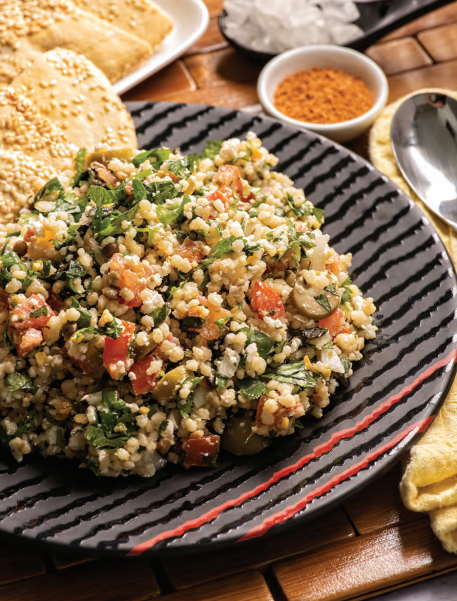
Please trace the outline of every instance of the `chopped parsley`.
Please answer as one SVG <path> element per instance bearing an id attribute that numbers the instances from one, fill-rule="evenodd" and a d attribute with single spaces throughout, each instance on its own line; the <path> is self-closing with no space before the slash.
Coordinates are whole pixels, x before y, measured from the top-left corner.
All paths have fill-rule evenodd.
<path id="1" fill-rule="evenodd" d="M 331 311 L 331 306 L 327 296 L 325 294 L 321 294 L 314 297 L 314 300 L 324 308 L 328 311 Z"/>

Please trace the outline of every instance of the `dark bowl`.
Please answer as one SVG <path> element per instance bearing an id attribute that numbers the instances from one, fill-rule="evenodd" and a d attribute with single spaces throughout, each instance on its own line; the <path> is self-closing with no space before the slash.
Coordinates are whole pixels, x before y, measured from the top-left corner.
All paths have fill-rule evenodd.
<path id="1" fill-rule="evenodd" d="M 453 0 L 414 0 L 379 0 L 372 2 L 358 4 L 360 17 L 354 24 L 359 26 L 364 31 L 364 35 L 343 46 L 360 51 L 363 51 L 388 33 L 425 14 L 444 5 L 448 4 Z M 219 27 L 223 36 L 240 54 L 257 63 L 263 65 L 276 56 L 276 53 L 261 52 L 240 44 L 227 35 L 226 21 L 227 13 L 224 9 L 219 16 Z"/>

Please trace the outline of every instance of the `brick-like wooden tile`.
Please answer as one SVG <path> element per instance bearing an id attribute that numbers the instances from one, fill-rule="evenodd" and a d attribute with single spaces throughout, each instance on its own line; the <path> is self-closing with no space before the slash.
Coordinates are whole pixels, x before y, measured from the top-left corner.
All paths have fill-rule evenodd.
<path id="1" fill-rule="evenodd" d="M 142 559 L 111 559 L 97 561 L 27 580 L 3 586 L 0 590 L 0 597 L 2 601 L 82 601 L 148 601 L 158 596 L 160 591 L 156 580 L 148 562 Z"/>
<path id="2" fill-rule="evenodd" d="M 230 47 L 219 51 L 207 54 L 198 55 L 186 58 L 185 61 L 189 71 L 199 88 L 207 88 L 220 85 L 230 85 L 242 83 L 247 83 L 255 88 L 258 75 L 261 71 L 261 67 L 243 57 L 232 48 Z"/>
<path id="3" fill-rule="evenodd" d="M 441 62 L 457 58 L 457 22 L 418 33 L 418 38 L 423 45 L 436 62 Z"/>
<path id="4" fill-rule="evenodd" d="M 452 3 L 429 13 L 415 20 L 396 30 L 384 38 L 383 41 L 414 35 L 427 29 L 454 22 L 457 22 L 457 2 L 452 2 Z"/>
<path id="5" fill-rule="evenodd" d="M 457 90 L 457 60 L 446 62 L 392 76 L 388 77 L 389 85 L 389 102 L 393 102 L 406 94 L 413 92 L 422 88 L 445 88 Z"/>
<path id="6" fill-rule="evenodd" d="M 149 100 L 160 100 L 163 96 L 168 95 L 173 93 L 189 91 L 195 89 L 195 84 L 187 69 L 182 61 L 176 61 L 161 71 L 157 73 L 124 94 L 121 98 L 125 101 L 140 100 L 140 101 Z"/>
<path id="7" fill-rule="evenodd" d="M 274 601 L 272 596 L 262 575 L 258 572 L 247 572 L 228 578 L 211 582 L 192 589 L 188 589 L 162 597 L 163 601 Z"/>
<path id="8" fill-rule="evenodd" d="M 0 585 L 39 576 L 46 573 L 46 566 L 41 552 L 38 548 L 27 541 L 18 540 L 8 536 L 2 536 L 0 540 L 0 545 L 1 549 L 0 556 Z"/>
<path id="9" fill-rule="evenodd" d="M 207 7 L 211 17 L 215 17 L 216 16 L 222 11 L 224 3 L 224 0 L 204 0 L 204 4 L 205 3 Z"/>
<path id="10" fill-rule="evenodd" d="M 366 52 L 367 55 L 379 64 L 379 65 L 387 75 L 403 72 L 432 64 L 433 62 L 431 58 L 414 37 L 407 37 L 375 45 L 369 48 Z"/>
<path id="11" fill-rule="evenodd" d="M 412 521 L 427 520 L 426 516 L 409 511 L 404 507 L 399 494 L 399 484 L 401 476 L 400 466 L 396 468 L 366 488 L 360 493 L 353 496 L 344 503 L 344 508 L 359 534 L 365 534 L 391 526 L 399 523 L 404 524 Z"/>
<path id="12" fill-rule="evenodd" d="M 343 601 L 349 599 L 357 599 L 382 589 L 391 588 L 434 572 L 457 566 L 457 557 L 445 552 L 434 535 L 428 522 L 419 521 L 386 529 L 344 541 L 336 545 L 324 547 L 310 553 L 285 560 L 273 565 L 273 570 L 288 601 Z"/>
<path id="13" fill-rule="evenodd" d="M 215 86 L 211 88 L 198 89 L 190 92 L 183 92 L 161 96 L 160 100 L 174 102 L 198 103 L 225 107 L 235 109 L 239 109 L 256 105 L 259 101 L 255 85 L 246 83 L 244 84 L 228 84 Z M 157 100 L 158 98 L 145 98 L 143 99 Z"/>
<path id="14" fill-rule="evenodd" d="M 222 35 L 218 25 L 218 20 L 216 17 L 211 19 L 210 20 L 208 28 L 204 35 L 186 52 L 184 56 L 188 56 L 200 53 L 214 52 L 223 48 L 228 47 L 228 43 Z"/>
<path id="15" fill-rule="evenodd" d="M 264 565 L 279 559 L 307 551 L 354 536 L 354 532 L 349 522 L 340 508 L 310 522 L 284 533 L 260 541 L 255 540 L 242 546 L 236 545 L 229 549 L 217 552 L 203 553 L 191 555 L 181 562 L 171 559 L 163 559 L 163 565 L 174 588 L 181 589 Z"/>

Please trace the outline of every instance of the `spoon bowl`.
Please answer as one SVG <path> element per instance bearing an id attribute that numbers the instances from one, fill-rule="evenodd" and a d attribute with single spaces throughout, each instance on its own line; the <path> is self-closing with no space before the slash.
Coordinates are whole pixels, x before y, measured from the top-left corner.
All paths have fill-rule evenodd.
<path id="1" fill-rule="evenodd" d="M 401 104 L 393 117 L 391 129 L 391 146 L 399 168 L 409 185 L 431 210 L 457 230 L 457 101 L 443 93 L 429 92 L 414 95 Z"/>

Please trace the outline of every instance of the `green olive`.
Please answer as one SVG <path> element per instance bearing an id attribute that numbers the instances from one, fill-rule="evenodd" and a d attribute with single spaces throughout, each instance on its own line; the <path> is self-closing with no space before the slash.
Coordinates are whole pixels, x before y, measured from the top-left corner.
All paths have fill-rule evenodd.
<path id="1" fill-rule="evenodd" d="M 179 366 L 164 375 L 158 383 L 152 394 L 155 399 L 160 402 L 165 402 L 172 398 L 177 388 L 185 379 L 191 375 L 189 371 L 183 366 Z"/>
<path id="2" fill-rule="evenodd" d="M 314 320 L 321 320 L 327 318 L 336 311 L 340 303 L 340 298 L 326 290 L 324 290 L 314 287 L 308 286 L 304 283 L 303 278 L 299 278 L 296 283 L 291 296 L 291 300 L 296 309 L 301 315 Z M 322 304 L 315 299 L 320 296 Z M 326 303 L 322 295 L 324 295 L 328 302 Z"/>
<path id="3" fill-rule="evenodd" d="M 148 337 L 148 340 L 145 345 L 141 346 L 136 343 L 136 340 L 133 344 L 133 350 L 135 354 L 135 362 L 137 362 L 145 357 L 159 345 L 151 338 L 153 337 Z"/>
<path id="4" fill-rule="evenodd" d="M 86 158 L 85 165 L 86 169 L 95 161 L 102 164 L 107 167 L 110 161 L 114 159 L 124 160 L 130 162 L 134 155 L 133 150 L 126 148 L 122 148 L 118 149 L 97 150 L 87 155 Z"/>
<path id="5" fill-rule="evenodd" d="M 247 414 L 240 416 L 237 415 L 230 418 L 227 423 L 226 428 L 221 439 L 221 447 L 231 453 L 237 455 L 250 455 L 255 454 L 265 449 L 269 443 L 269 439 L 252 432 L 252 420 Z"/>

